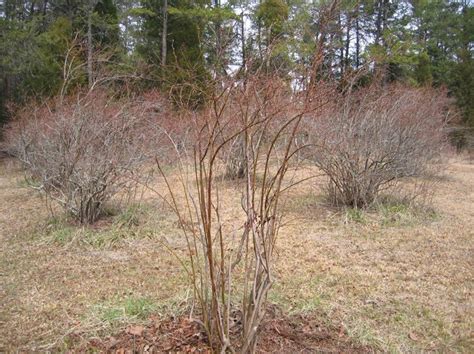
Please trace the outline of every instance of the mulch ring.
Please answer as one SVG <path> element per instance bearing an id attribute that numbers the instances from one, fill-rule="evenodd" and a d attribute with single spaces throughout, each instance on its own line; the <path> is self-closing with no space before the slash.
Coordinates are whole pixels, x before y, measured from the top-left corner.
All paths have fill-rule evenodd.
<path id="1" fill-rule="evenodd" d="M 342 353 L 362 353 L 373 352 L 373 349 L 356 344 L 348 337 L 343 327 L 328 328 L 321 325 L 320 317 L 312 315 L 305 315 L 285 316 L 280 313 L 276 315 L 275 311 L 269 311 L 262 325 L 257 348 L 257 353 L 286 353 L 291 352 L 310 353 L 319 352 Z M 98 350 L 102 352 L 117 353 L 153 353 L 160 352 L 207 353 L 211 352 L 206 336 L 202 329 L 202 326 L 186 317 L 168 318 L 164 320 L 152 319 L 147 326 L 131 325 L 116 335 L 102 339 L 92 339 L 87 345 L 87 350 Z"/>
<path id="2" fill-rule="evenodd" d="M 116 335 L 102 339 L 93 339 L 88 344 L 88 349 L 97 349 L 101 351 L 113 353 L 143 353 L 166 352 L 184 352 L 188 353 L 199 352 L 211 352 L 206 337 L 198 323 L 190 320 L 185 316 L 180 318 L 168 318 L 164 320 L 153 319 L 147 326 L 135 325 L 131 325 Z"/>

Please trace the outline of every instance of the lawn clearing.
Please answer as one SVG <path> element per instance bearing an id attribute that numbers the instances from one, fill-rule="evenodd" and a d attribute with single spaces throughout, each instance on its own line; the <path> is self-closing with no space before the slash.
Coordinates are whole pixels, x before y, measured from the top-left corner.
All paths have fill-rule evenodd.
<path id="1" fill-rule="evenodd" d="M 281 313 L 303 329 L 292 337 L 307 342 L 310 349 L 322 350 L 325 342 L 328 349 L 368 348 L 385 351 L 447 351 L 470 352 L 474 351 L 473 334 L 474 166 L 459 158 L 450 163 L 449 173 L 438 185 L 431 210 L 422 210 L 400 204 L 385 205 L 372 211 L 334 209 L 326 205 L 318 181 L 312 180 L 299 185 L 287 197 L 285 209 L 289 214 L 279 236 L 276 283 L 270 293 L 270 300 Z M 184 250 L 175 218 L 152 193 L 147 193 L 142 206 L 120 212 L 95 227 L 85 228 L 69 223 L 58 213 L 53 219 L 44 208 L 41 198 L 22 183 L 22 173 L 11 160 L 2 159 L 0 167 L 0 351 L 81 348 L 95 342 L 99 343 L 133 325 L 146 327 L 163 320 L 173 330 L 169 317 L 181 318 L 189 303 L 190 290 L 178 261 L 168 252 L 167 247 L 178 253 Z M 241 214 L 238 193 L 232 183 L 227 183 L 223 200 L 226 220 Z M 261 344 L 271 348 L 296 348 L 278 338 L 278 346 L 271 346 L 266 335 Z M 316 340 L 315 323 L 327 333 L 326 342 Z M 273 320 L 278 331 L 283 327 L 278 318 Z"/>

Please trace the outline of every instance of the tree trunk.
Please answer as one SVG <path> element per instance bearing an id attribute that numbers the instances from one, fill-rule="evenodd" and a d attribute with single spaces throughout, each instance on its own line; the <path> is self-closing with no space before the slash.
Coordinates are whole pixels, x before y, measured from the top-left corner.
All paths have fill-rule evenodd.
<path id="1" fill-rule="evenodd" d="M 380 44 L 381 37 L 382 33 L 382 13 L 383 11 L 382 0 L 378 0 L 377 3 L 377 15 L 375 25 L 376 29 L 375 38 L 375 44 Z"/>
<path id="2" fill-rule="evenodd" d="M 319 72 L 322 68 L 324 62 L 325 56 L 330 56 L 325 51 L 324 47 L 327 39 L 327 27 L 329 22 L 338 7 L 339 7 L 340 1 L 336 0 L 331 2 L 328 8 L 324 9 L 324 13 L 322 15 L 320 20 L 318 34 L 316 34 L 316 42 L 315 51 L 313 55 L 309 77 L 308 88 L 309 90 L 314 89 L 318 79 Z M 332 36 L 330 36 L 329 43 L 332 43 Z M 333 59 L 331 53 L 331 58 L 328 60 L 332 61 Z"/>
<path id="3" fill-rule="evenodd" d="M 241 38 L 242 62 L 242 69 L 245 70 L 246 66 L 246 58 L 245 39 L 245 25 L 244 21 L 245 21 L 244 11 L 242 9 L 241 18 Z"/>
<path id="4" fill-rule="evenodd" d="M 360 64 L 360 36 L 359 17 L 359 12 L 357 9 L 356 24 L 355 22 L 356 30 L 356 68 L 359 68 Z"/>
<path id="5" fill-rule="evenodd" d="M 92 21 L 93 5 L 91 1 L 89 12 L 88 10 L 87 31 L 87 66 L 88 84 L 89 88 L 91 88 L 93 84 L 93 53 L 92 32 Z"/>
<path id="6" fill-rule="evenodd" d="M 352 22 L 352 17 L 351 13 L 347 12 L 346 17 L 347 15 L 347 25 L 346 34 L 345 53 L 345 67 L 347 67 L 350 65 L 349 60 L 350 40 L 350 34 Z"/>
<path id="7" fill-rule="evenodd" d="M 215 51 L 216 55 L 215 59 L 215 70 L 217 75 L 221 74 L 225 71 L 224 66 L 224 62 L 223 58 L 224 54 L 223 51 L 222 36 L 221 23 L 219 20 L 216 20 L 215 25 L 216 43 L 216 47 Z M 220 6 L 220 1 L 218 0 L 214 0 L 214 8 L 219 10 Z"/>
<path id="8" fill-rule="evenodd" d="M 48 0 L 44 0 L 43 5 L 42 13 L 44 17 L 45 15 L 46 17 L 48 2 Z"/>
<path id="9" fill-rule="evenodd" d="M 167 53 L 167 40 L 168 12 L 167 14 L 168 8 L 168 2 L 167 0 L 163 0 L 163 17 L 162 38 L 161 59 L 161 65 L 164 66 L 166 65 Z"/>
<path id="10" fill-rule="evenodd" d="M 338 36 L 340 39 L 340 44 L 339 53 L 340 58 L 339 60 L 340 66 L 340 70 L 341 80 L 344 75 L 345 64 L 344 59 L 344 38 L 343 31 L 341 15 L 343 14 L 339 13 L 338 18 Z"/>
<path id="11" fill-rule="evenodd" d="M 34 17 L 35 9 L 36 2 L 34 1 L 32 1 L 30 7 L 30 11 L 29 16 L 31 20 Z"/>
<path id="12" fill-rule="evenodd" d="M 388 0 L 383 0 L 381 12 L 382 12 L 381 25 L 382 39 L 382 43 L 385 48 L 386 46 L 386 44 L 385 39 L 383 35 L 383 33 L 387 28 L 387 22 L 388 16 L 389 4 Z"/>

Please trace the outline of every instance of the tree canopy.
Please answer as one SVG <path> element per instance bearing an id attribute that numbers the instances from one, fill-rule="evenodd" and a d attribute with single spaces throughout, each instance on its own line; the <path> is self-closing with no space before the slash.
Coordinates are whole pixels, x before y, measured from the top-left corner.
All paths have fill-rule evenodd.
<path id="1" fill-rule="evenodd" d="M 7 118 L 7 102 L 21 102 L 32 97 L 38 98 L 54 96 L 110 77 L 123 84 L 127 77 L 144 79 L 133 85 L 134 89 L 156 88 L 176 92 L 196 105 L 204 98 L 211 81 L 262 65 L 295 83 L 305 76 L 319 52 L 322 62 L 318 75 L 344 83 L 347 77 L 358 70 L 365 69 L 362 83 L 375 75 L 383 75 L 385 81 L 400 81 L 415 86 L 447 86 L 461 110 L 465 124 L 474 125 L 473 91 L 474 79 L 473 49 L 474 35 L 474 8 L 469 0 L 444 0 L 231 0 L 223 3 L 219 0 L 5 0 L 0 10 L 0 121 Z M 187 84 L 199 87 L 202 95 L 186 93 Z"/>

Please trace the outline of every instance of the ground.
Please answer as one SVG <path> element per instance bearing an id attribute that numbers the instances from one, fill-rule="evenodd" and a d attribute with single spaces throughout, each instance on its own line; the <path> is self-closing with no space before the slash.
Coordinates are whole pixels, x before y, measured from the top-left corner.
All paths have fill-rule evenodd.
<path id="1" fill-rule="evenodd" d="M 260 347 L 262 351 L 307 351 L 359 352 L 376 351 L 415 352 L 420 351 L 473 352 L 474 286 L 474 164 L 459 156 L 450 160 L 448 170 L 436 187 L 432 200 L 421 205 L 390 201 L 371 211 L 332 208 L 325 203 L 321 186 L 312 180 L 299 185 L 286 198 L 285 209 L 288 215 L 279 237 L 276 265 L 276 282 L 269 296 L 271 304 L 265 323 Z M 145 351 L 157 343 L 156 350 L 187 349 L 203 344 L 194 325 L 186 321 L 186 305 L 191 294 L 179 264 L 164 245 L 165 240 L 181 253 L 182 244 L 175 216 L 156 199 L 147 194 L 141 205 L 113 211 L 112 215 L 93 227 L 80 227 L 69 222 L 56 210 L 52 217 L 41 196 L 28 187 L 17 164 L 10 159 L 2 158 L 0 166 L 0 352 L 17 350 L 26 351 L 64 350 L 74 348 L 108 350 L 135 347 Z M 229 192 L 226 214 L 231 217 L 239 200 L 237 194 Z"/>

